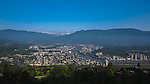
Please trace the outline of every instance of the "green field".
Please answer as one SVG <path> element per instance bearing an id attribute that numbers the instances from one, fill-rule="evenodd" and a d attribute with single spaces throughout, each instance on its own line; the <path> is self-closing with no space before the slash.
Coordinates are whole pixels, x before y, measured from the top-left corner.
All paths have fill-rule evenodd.
<path id="1" fill-rule="evenodd" d="M 35 76 L 35 78 L 40 79 L 44 78 L 45 77 L 47 76 Z"/>

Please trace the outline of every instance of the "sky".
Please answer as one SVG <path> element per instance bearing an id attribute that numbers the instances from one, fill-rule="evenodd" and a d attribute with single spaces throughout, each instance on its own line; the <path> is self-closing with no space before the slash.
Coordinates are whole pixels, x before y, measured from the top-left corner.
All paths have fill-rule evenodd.
<path id="1" fill-rule="evenodd" d="M 27 31 L 49 32 L 58 33 L 69 33 L 81 30 L 102 29 L 124 28 L 134 28 L 146 31 L 150 31 L 150 23 L 149 25 L 150 19 L 150 0 L 0 0 L 0 30 L 5 29 L 28 30 Z"/>

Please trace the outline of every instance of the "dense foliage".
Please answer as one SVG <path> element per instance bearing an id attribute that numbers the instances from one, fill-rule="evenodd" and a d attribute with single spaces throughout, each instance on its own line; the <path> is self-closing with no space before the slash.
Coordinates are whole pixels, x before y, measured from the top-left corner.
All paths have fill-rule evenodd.
<path id="1" fill-rule="evenodd" d="M 149 70 L 142 69 L 138 68 L 117 68 L 115 67 L 111 64 L 108 65 L 108 67 L 99 67 L 77 66 L 56 66 L 38 67 L 27 67 L 22 66 L 22 67 L 8 65 L 4 64 L 6 65 L 1 65 L 0 70 L 0 83 L 3 84 L 43 84 L 149 84 L 150 82 L 150 75 Z"/>

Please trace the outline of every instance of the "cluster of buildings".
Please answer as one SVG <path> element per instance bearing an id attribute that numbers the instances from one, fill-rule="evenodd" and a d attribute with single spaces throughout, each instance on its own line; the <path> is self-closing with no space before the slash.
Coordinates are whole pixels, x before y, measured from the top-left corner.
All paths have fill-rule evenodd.
<path id="1" fill-rule="evenodd" d="M 98 52 L 97 51 L 96 56 L 99 56 L 103 55 L 102 52 Z"/>
<path id="2" fill-rule="evenodd" d="M 148 60 L 148 57 L 143 54 L 137 53 L 130 53 L 129 56 L 130 58 L 128 59 L 133 60 Z"/>
<path id="3" fill-rule="evenodd" d="M 90 54 L 94 51 L 102 48 L 101 46 L 87 45 L 82 45 L 82 47 L 80 51 L 79 52 L 86 55 L 86 54 Z M 102 54 L 102 53 L 101 52 L 101 54 Z"/>
<path id="4" fill-rule="evenodd" d="M 135 53 L 129 53 L 129 56 L 125 58 L 124 57 L 116 56 L 106 58 L 109 60 L 123 60 L 136 61 L 148 60 L 148 56 L 143 55 L 145 54 Z"/>
<path id="5" fill-rule="evenodd" d="M 24 62 L 25 63 L 32 66 L 42 66 L 57 65 L 94 65 L 107 66 L 108 64 L 108 60 L 104 63 L 102 63 L 89 59 L 79 56 L 77 52 L 72 52 L 72 50 L 76 47 L 70 46 L 63 46 L 53 47 L 45 46 L 41 46 L 33 45 L 35 46 L 30 46 L 29 49 L 34 49 L 38 51 L 36 52 L 34 52 L 33 55 L 35 57 L 29 56 L 32 57 L 29 61 L 29 59 L 25 59 Z M 89 48 L 91 49 L 94 47 Z"/>
<path id="6" fill-rule="evenodd" d="M 24 55 L 16 54 L 10 57 L 4 56 L 6 57 L 1 57 L 0 60 L 4 60 L 11 62 L 13 64 L 18 63 L 21 59 L 24 64 L 25 64 L 33 66 L 42 66 L 59 65 L 85 65 L 100 66 L 104 66 L 104 67 L 108 65 L 108 59 L 111 63 L 111 60 L 115 60 L 124 61 L 128 60 L 129 61 L 139 61 L 148 60 L 148 56 L 147 56 L 143 54 L 137 53 L 129 53 L 129 55 L 128 57 L 114 56 L 112 57 L 108 56 L 104 56 L 102 52 L 94 52 L 96 58 L 99 58 L 104 61 L 102 62 L 89 58 L 87 58 L 87 56 L 93 54 L 93 51 L 103 48 L 101 46 L 87 45 L 79 45 L 75 46 L 67 45 L 50 45 L 46 46 L 40 45 L 33 45 L 26 49 L 27 50 L 33 50 L 32 54 L 28 55 Z M 0 62 L 1 64 L 1 61 Z"/>
<path id="7" fill-rule="evenodd" d="M 11 57 L 6 57 L 8 56 L 4 57 L 1 57 L 0 60 L 7 60 L 5 61 L 13 62 L 15 60 Z M 0 61 L 0 63 L 1 63 L 1 62 Z"/>

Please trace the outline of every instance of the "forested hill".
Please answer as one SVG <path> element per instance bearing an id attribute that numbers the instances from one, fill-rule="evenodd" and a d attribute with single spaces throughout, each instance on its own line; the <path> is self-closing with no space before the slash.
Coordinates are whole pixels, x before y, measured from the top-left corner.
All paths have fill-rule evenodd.
<path id="1" fill-rule="evenodd" d="M 48 34 L 42 33 L 33 32 L 27 31 L 23 31 L 17 30 L 7 29 L 5 30 L 1 30 L 0 33 L 0 41 L 2 42 L 6 41 L 4 42 L 9 42 L 10 44 L 10 42 L 25 43 L 32 43 L 41 42 L 42 41 L 51 39 L 55 37 L 56 36 Z"/>
<path id="2" fill-rule="evenodd" d="M 150 46 L 150 31 L 143 31 L 131 28 L 122 28 L 120 29 L 99 30 L 83 30 L 75 32 L 69 35 L 65 35 L 57 36 L 48 34 L 33 32 L 24 31 L 12 30 L 9 29 L 5 30 L 1 30 L 0 33 L 0 41 L 18 42 L 21 43 L 42 43 L 46 44 L 57 43 L 62 43 L 83 44 L 81 43 L 86 44 L 105 45 L 110 45 L 133 46 Z"/>
<path id="3" fill-rule="evenodd" d="M 150 45 L 150 31 L 143 31 L 131 28 L 128 28 L 124 29 L 118 29 L 102 30 L 84 30 L 78 31 L 70 35 L 62 36 L 64 38 L 61 40 L 66 39 L 64 40 L 69 42 L 76 43 L 85 43 L 96 44 L 100 45 L 98 44 L 105 45 L 126 45 L 124 46 L 132 45 L 136 45 L 141 46 L 146 45 Z"/>

